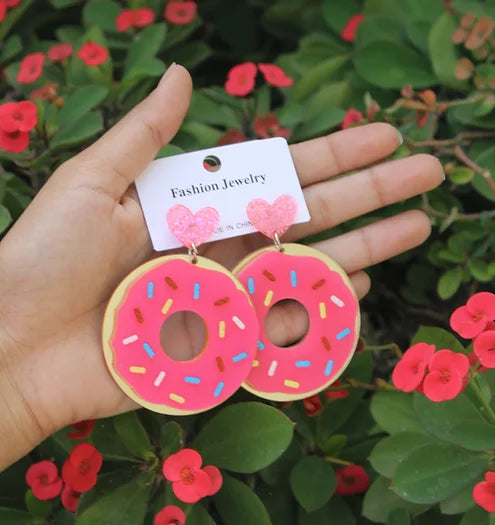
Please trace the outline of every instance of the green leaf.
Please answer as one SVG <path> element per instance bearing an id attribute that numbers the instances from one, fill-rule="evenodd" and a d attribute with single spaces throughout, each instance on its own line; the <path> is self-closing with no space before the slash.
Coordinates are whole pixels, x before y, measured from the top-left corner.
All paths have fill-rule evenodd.
<path id="1" fill-rule="evenodd" d="M 58 9 L 62 9 L 81 2 L 79 1 L 81 0 L 50 0 L 50 2 L 54 7 Z"/>
<path id="2" fill-rule="evenodd" d="M 470 259 L 467 266 L 471 274 L 477 281 L 482 282 L 490 282 L 494 277 L 490 271 L 487 262 L 477 259 Z"/>
<path id="3" fill-rule="evenodd" d="M 22 45 L 21 38 L 17 35 L 13 35 L 7 39 L 7 40 L 3 45 L 1 49 L 0 56 L 0 62 L 5 63 L 12 60 L 15 56 L 17 54 L 22 50 Z"/>
<path id="4" fill-rule="evenodd" d="M 179 451 L 184 445 L 184 438 L 181 426 L 177 422 L 171 421 L 166 423 L 161 427 L 160 436 L 161 457 L 165 459 L 170 455 Z"/>
<path id="5" fill-rule="evenodd" d="M 489 521 L 490 515 L 485 510 L 478 506 L 475 507 L 468 511 L 462 518 L 459 525 L 491 525 Z"/>
<path id="6" fill-rule="evenodd" d="M 54 121 L 57 127 L 74 124 L 81 118 L 103 101 L 108 94 L 108 89 L 103 86 L 94 85 L 82 87 L 66 98 L 64 105 L 58 113 Z"/>
<path id="7" fill-rule="evenodd" d="M 302 508 L 300 512 L 298 525 L 356 525 L 356 519 L 350 507 L 343 498 L 334 495 L 329 502 L 329 503 L 319 510 L 311 513 L 306 513 Z"/>
<path id="8" fill-rule="evenodd" d="M 411 523 L 410 515 L 409 511 L 403 508 L 395 509 L 391 511 L 387 518 L 386 525 L 410 525 Z"/>
<path id="9" fill-rule="evenodd" d="M 293 468 L 290 475 L 290 482 L 293 493 L 296 499 L 306 511 L 310 512 L 318 509 L 324 506 L 330 498 L 334 491 L 337 483 L 337 478 L 332 467 L 328 462 L 321 458 L 316 456 L 304 456 Z"/>
<path id="10" fill-rule="evenodd" d="M 463 185 L 468 183 L 472 180 L 474 176 L 474 172 L 471 168 L 465 167 L 457 167 L 448 171 L 448 177 L 454 184 L 459 185 Z"/>
<path id="11" fill-rule="evenodd" d="M 3 233 L 8 227 L 12 222 L 12 218 L 10 213 L 9 211 L 4 205 L 0 204 L 0 233 Z"/>
<path id="12" fill-rule="evenodd" d="M 411 452 L 398 466 L 394 475 L 392 489 L 399 495 L 409 501 L 417 503 L 434 503 L 442 500 L 457 493 L 464 487 L 473 483 L 488 466 L 488 455 L 468 451 L 453 444 L 441 443 L 439 444 L 427 444 Z"/>
<path id="13" fill-rule="evenodd" d="M 65 148 L 74 145 L 80 144 L 92 138 L 103 129 L 103 121 L 100 113 L 94 112 L 88 113 L 76 122 L 70 125 L 62 126 L 53 137 L 50 144 L 52 148 Z"/>
<path id="14" fill-rule="evenodd" d="M 114 417 L 113 421 L 117 433 L 122 441 L 132 454 L 140 458 L 145 459 L 149 458 L 153 454 L 151 451 L 151 444 L 147 433 L 139 419 L 136 411 L 132 411 Z"/>
<path id="15" fill-rule="evenodd" d="M 215 525 L 215 523 L 207 511 L 201 504 L 198 503 L 193 505 L 187 515 L 187 525 Z"/>
<path id="16" fill-rule="evenodd" d="M 495 181 L 495 146 L 492 146 L 473 156 L 473 160 L 481 167 L 490 171 L 492 180 Z M 495 194 L 485 180 L 480 174 L 475 174 L 472 184 L 476 191 L 492 202 L 495 201 Z"/>
<path id="17" fill-rule="evenodd" d="M 39 525 L 39 520 L 31 516 L 29 513 L 22 511 L 10 508 L 0 507 L 0 523 L 7 525 Z"/>
<path id="18" fill-rule="evenodd" d="M 467 449 L 475 451 L 479 451 L 495 449 L 495 426 L 482 421 L 461 421 L 454 425 L 449 431 L 451 441 Z"/>
<path id="19" fill-rule="evenodd" d="M 442 274 L 438 282 L 437 287 L 437 292 L 440 298 L 445 300 L 451 297 L 456 293 L 460 286 L 462 281 L 463 275 L 463 269 L 460 267 L 456 267 L 448 270 Z"/>
<path id="20" fill-rule="evenodd" d="M 117 32 L 115 21 L 122 9 L 122 8 L 115 0 L 91 0 L 86 3 L 83 9 L 82 16 L 84 25 L 88 27 L 94 25 L 99 26 L 103 31 Z"/>
<path id="21" fill-rule="evenodd" d="M 418 515 L 428 508 L 428 506 L 413 503 L 403 500 L 390 489 L 391 481 L 383 477 L 378 477 L 370 486 L 365 495 L 363 503 L 363 516 L 374 522 L 382 523 L 386 523 L 388 517 L 393 510 L 402 508 L 411 512 L 413 516 Z"/>
<path id="22" fill-rule="evenodd" d="M 411 346 L 418 343 L 422 342 L 435 345 L 437 350 L 442 349 L 449 349 L 454 352 L 465 353 L 465 349 L 454 335 L 446 330 L 441 328 L 430 326 L 421 326 L 411 340 Z"/>
<path id="23" fill-rule="evenodd" d="M 428 61 L 412 49 L 400 44 L 383 41 L 376 41 L 358 51 L 354 59 L 356 70 L 362 77 L 373 85 L 385 88 L 402 88 L 405 84 L 410 84 L 416 88 L 429 86 L 435 83 L 435 76 L 431 73 Z"/>
<path id="24" fill-rule="evenodd" d="M 384 391 L 379 391 L 373 396 L 371 404 L 371 412 L 375 420 L 381 428 L 390 434 L 402 432 L 411 432 L 424 433 L 423 427 L 413 409 L 413 399 L 411 395 L 402 392 Z"/>
<path id="25" fill-rule="evenodd" d="M 304 116 L 308 119 L 313 118 L 329 107 L 347 107 L 349 99 L 351 87 L 347 81 L 339 81 L 335 82 L 326 83 L 308 99 L 305 109 Z M 297 121 L 290 124 L 299 123 Z M 299 119 L 301 121 L 302 114 Z"/>
<path id="26" fill-rule="evenodd" d="M 264 505 L 255 493 L 244 483 L 226 474 L 223 474 L 223 482 L 221 490 L 214 496 L 215 505 L 225 525 L 271 525 L 271 521 Z"/>
<path id="27" fill-rule="evenodd" d="M 324 0 L 323 7 L 323 14 L 325 21 L 329 26 L 331 28 L 338 33 L 344 28 L 350 18 L 354 15 L 360 13 L 362 8 L 360 4 L 359 0 L 348 0 L 345 2 L 335 2 L 335 0 Z"/>
<path id="28" fill-rule="evenodd" d="M 257 471 L 265 467 L 277 459 L 287 448 L 291 441 L 293 433 L 293 423 L 280 411 L 267 405 L 256 402 L 247 402 L 230 405 L 222 409 L 206 423 L 193 442 L 193 446 L 202 456 L 206 464 L 213 464 L 220 468 L 225 468 L 234 472 L 249 473 Z"/>
<path id="29" fill-rule="evenodd" d="M 302 124 L 296 128 L 291 138 L 296 141 L 305 140 L 316 137 L 324 133 L 328 132 L 337 125 L 341 123 L 346 113 L 342 108 L 328 108 L 312 118 L 302 122 Z"/>
<path id="30" fill-rule="evenodd" d="M 298 462 L 302 455 L 301 446 L 298 440 L 294 438 L 289 446 L 279 458 L 268 466 L 260 471 L 259 474 L 265 483 L 272 486 L 279 485 L 287 483 L 294 464 Z"/>
<path id="31" fill-rule="evenodd" d="M 48 501 L 44 501 L 40 500 L 34 496 L 32 490 L 28 489 L 25 495 L 25 503 L 28 510 L 33 516 L 40 518 L 46 518 L 51 512 L 52 508 L 52 504 Z"/>
<path id="32" fill-rule="evenodd" d="M 160 48 L 165 39 L 166 29 L 166 25 L 161 23 L 149 26 L 139 33 L 131 45 L 125 63 L 123 80 L 126 81 L 138 75 L 142 74 L 144 70 L 150 70 L 149 64 L 162 64 L 162 61 L 152 60 Z M 160 73 L 156 67 L 157 74 L 161 74 L 162 68 Z"/>
<path id="33" fill-rule="evenodd" d="M 273 525 L 297 525 L 297 509 L 300 508 L 290 492 L 286 483 L 287 477 L 282 485 L 270 486 L 257 483 L 256 488 L 256 493 L 265 506 L 269 515 Z"/>
<path id="34" fill-rule="evenodd" d="M 392 477 L 399 463 L 413 450 L 420 447 L 429 442 L 434 440 L 424 434 L 412 432 L 399 432 L 380 441 L 373 449 L 368 459 L 375 470 L 380 474 L 388 478 Z"/>
<path id="35" fill-rule="evenodd" d="M 456 514 L 460 514 L 465 512 L 472 508 L 475 504 L 472 493 L 474 488 L 470 485 L 467 485 L 464 489 L 450 497 L 440 502 L 440 509 L 443 514 L 449 515 Z"/>

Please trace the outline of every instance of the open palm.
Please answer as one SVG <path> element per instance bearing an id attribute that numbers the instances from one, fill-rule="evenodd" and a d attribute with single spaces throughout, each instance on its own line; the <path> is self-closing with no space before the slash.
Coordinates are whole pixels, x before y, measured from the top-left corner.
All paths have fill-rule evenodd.
<path id="1" fill-rule="evenodd" d="M 134 179 L 178 130 L 190 101 L 191 79 L 182 66 L 172 66 L 155 91 L 93 145 L 61 166 L 52 176 L 0 245 L 0 311 L 2 322 L 0 333 L 0 383 L 3 387 L 5 421 L 0 424 L 0 436 L 8 433 L 14 446 L 0 458 L 0 468 L 26 453 L 42 439 L 63 426 L 84 419 L 107 416 L 131 409 L 134 405 L 115 384 L 105 366 L 100 340 L 103 311 L 113 290 L 124 276 L 153 255 L 141 210 L 132 185 Z M 443 173 L 440 163 L 431 156 L 419 155 L 378 165 L 373 163 L 395 151 L 401 139 L 392 125 L 375 123 L 291 146 L 291 151 L 312 218 L 311 222 L 293 227 L 284 237 L 284 241 L 294 240 L 324 230 L 370 211 L 431 189 L 441 182 Z M 316 244 L 316 248 L 327 253 L 342 265 L 351 278 L 360 298 L 369 290 L 369 279 L 362 269 L 415 246 L 428 236 L 430 229 L 428 218 L 421 211 L 410 211 Z M 258 235 L 204 245 L 201 253 L 231 268 L 245 255 L 265 242 Z M 299 330 L 303 320 L 297 311 L 289 307 L 279 309 L 270 328 L 271 335 L 281 344 Z M 185 321 L 173 336 L 179 340 L 195 340 Z M 345 177 L 331 177 L 370 165 L 374 166 Z M 180 359 L 189 357 L 186 344 Z M 14 431 L 4 428 L 13 422 Z"/>

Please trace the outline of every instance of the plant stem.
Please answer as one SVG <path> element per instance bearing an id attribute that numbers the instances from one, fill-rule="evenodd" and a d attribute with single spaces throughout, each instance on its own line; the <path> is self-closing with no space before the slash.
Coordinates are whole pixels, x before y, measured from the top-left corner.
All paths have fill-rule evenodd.
<path id="1" fill-rule="evenodd" d="M 490 170 L 481 167 L 472 160 L 468 156 L 462 149 L 458 144 L 454 149 L 455 156 L 462 162 L 476 173 L 480 174 L 484 178 L 490 189 L 495 196 L 495 181 L 492 179 Z"/>
<path id="2" fill-rule="evenodd" d="M 422 208 L 428 215 L 444 219 L 451 217 L 453 213 L 458 209 L 453 207 L 449 213 L 439 211 L 433 208 L 429 203 L 428 198 L 426 194 L 422 194 L 422 198 L 423 204 Z M 481 216 L 495 217 L 495 210 L 488 211 L 484 211 L 479 213 L 470 213 L 466 214 L 460 213 L 456 213 L 455 220 L 460 220 L 475 221 L 479 220 Z"/>
<path id="3" fill-rule="evenodd" d="M 475 376 L 472 375 L 469 382 L 472 390 L 476 396 L 480 404 L 480 410 L 481 412 L 489 423 L 495 424 L 495 413 L 489 403 L 485 400 L 479 387 L 476 382 Z"/>
<path id="4" fill-rule="evenodd" d="M 439 148 L 458 145 L 465 142 L 469 142 L 475 139 L 491 138 L 495 137 L 495 132 L 491 131 L 468 131 L 466 132 L 461 132 L 451 139 L 438 140 L 434 139 L 422 141 L 415 141 L 407 137 L 405 137 L 406 142 L 413 148 L 428 147 Z"/>
<path id="5" fill-rule="evenodd" d="M 391 350 L 398 358 L 402 358 L 403 353 L 400 348 L 396 343 L 387 343 L 389 344 L 380 345 L 376 345 L 366 346 L 363 351 L 374 351 Z"/>
<path id="6" fill-rule="evenodd" d="M 353 463 L 348 461 L 337 458 L 332 457 L 328 456 L 324 456 L 324 459 L 329 462 L 332 463 L 349 466 L 350 465 L 354 464 Z"/>

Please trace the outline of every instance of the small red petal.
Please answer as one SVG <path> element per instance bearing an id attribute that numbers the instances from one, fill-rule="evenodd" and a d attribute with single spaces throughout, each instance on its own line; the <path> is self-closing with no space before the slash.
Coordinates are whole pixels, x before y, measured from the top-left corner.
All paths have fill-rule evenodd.
<path id="1" fill-rule="evenodd" d="M 182 509 L 174 505 L 168 505 L 161 510 L 155 517 L 154 521 L 154 525 L 185 525 L 186 518 L 185 514 Z"/>
<path id="2" fill-rule="evenodd" d="M 221 473 L 219 469 L 215 466 L 208 465 L 210 466 L 206 466 L 202 469 L 209 477 L 211 482 L 211 486 L 210 490 L 208 494 L 210 496 L 215 494 L 219 491 L 221 487 L 223 482 L 223 478 Z"/>

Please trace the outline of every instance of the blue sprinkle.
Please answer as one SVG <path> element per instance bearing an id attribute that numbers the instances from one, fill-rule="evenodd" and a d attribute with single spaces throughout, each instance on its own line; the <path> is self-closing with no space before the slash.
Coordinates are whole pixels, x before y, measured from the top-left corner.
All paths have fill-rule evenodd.
<path id="1" fill-rule="evenodd" d="M 254 294 L 255 292 L 254 278 L 250 277 L 248 279 L 248 290 L 250 294 Z"/>
<path id="2" fill-rule="evenodd" d="M 297 285 L 297 274 L 295 270 L 291 270 L 290 275 L 291 281 L 291 285 L 294 287 L 298 286 Z"/>
<path id="3" fill-rule="evenodd" d="M 337 334 L 336 338 L 339 340 L 343 339 L 345 337 L 350 334 L 350 330 L 351 329 L 347 328 L 341 331 L 341 332 Z"/>
<path id="4" fill-rule="evenodd" d="M 224 387 L 224 382 L 222 381 L 220 381 L 217 386 L 214 392 L 214 397 L 218 397 L 221 393 Z"/>
<path id="5" fill-rule="evenodd" d="M 195 300 L 199 299 L 200 295 L 200 285 L 199 283 L 195 283 L 194 286 L 193 297 Z"/>
<path id="6" fill-rule="evenodd" d="M 296 361 L 295 366 L 298 367 L 304 368 L 306 367 L 310 367 L 311 365 L 311 361 L 307 360 L 298 360 L 300 361 Z"/>
<path id="7" fill-rule="evenodd" d="M 147 297 L 151 299 L 152 297 L 153 299 L 154 291 L 154 283 L 152 282 L 148 282 L 147 289 Z"/>
<path id="8" fill-rule="evenodd" d="M 232 361 L 235 363 L 244 359 L 247 358 L 248 354 L 245 352 L 241 352 L 243 353 L 238 354 L 234 356 L 233 355 Z"/>
<path id="9" fill-rule="evenodd" d="M 143 346 L 144 349 L 151 359 L 152 358 L 156 355 L 155 354 L 154 351 L 148 343 L 144 343 Z"/>
<path id="10" fill-rule="evenodd" d="M 329 360 L 326 365 L 325 370 L 324 372 L 325 376 L 329 376 L 332 370 L 334 362 L 332 361 L 334 360 Z"/>
<path id="11" fill-rule="evenodd" d="M 195 384 L 199 384 L 201 383 L 201 379 L 198 377 L 190 376 L 186 376 L 185 375 L 184 380 L 186 383 Z"/>
<path id="12" fill-rule="evenodd" d="M 257 345 L 258 349 L 260 350 L 264 350 L 265 346 L 261 340 L 258 340 Z"/>

